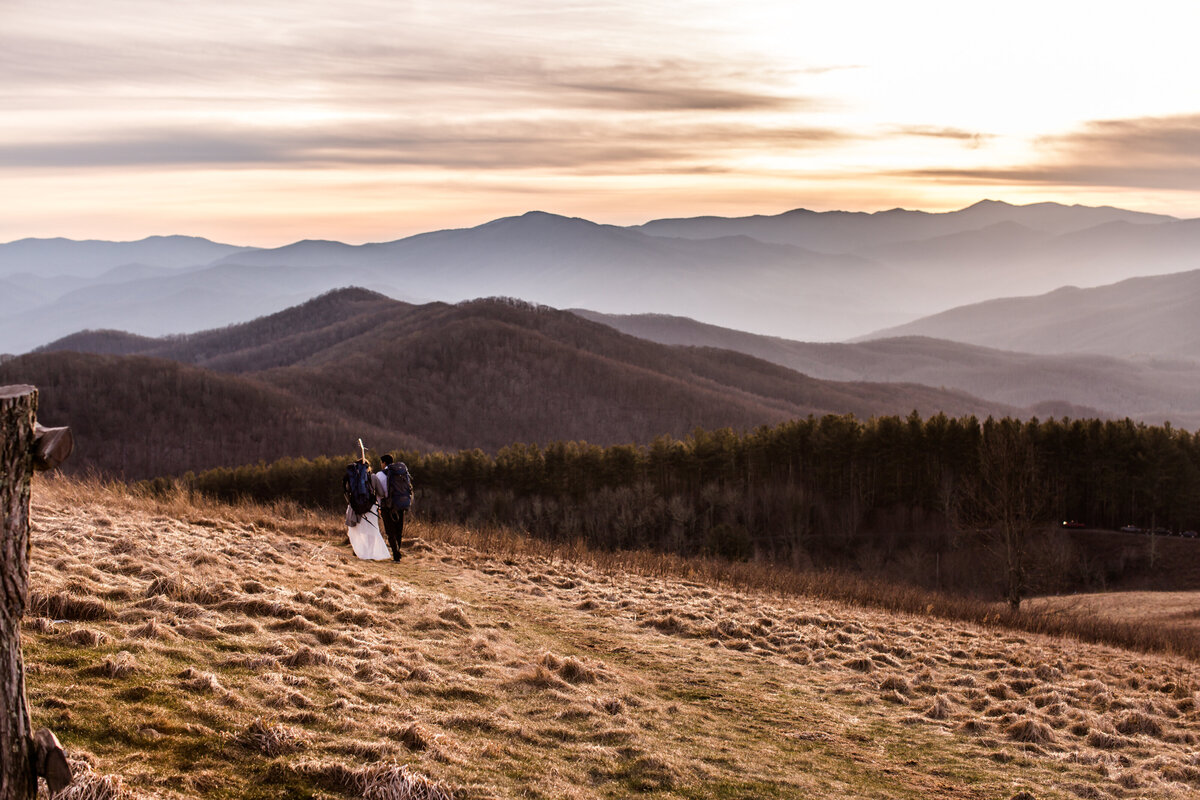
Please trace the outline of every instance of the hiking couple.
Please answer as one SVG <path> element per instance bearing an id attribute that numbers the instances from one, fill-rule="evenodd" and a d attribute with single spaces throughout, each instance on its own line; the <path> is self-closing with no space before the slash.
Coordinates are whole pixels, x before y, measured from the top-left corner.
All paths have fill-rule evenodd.
<path id="1" fill-rule="evenodd" d="M 412 481 L 406 465 L 402 462 L 397 462 L 388 454 L 381 455 L 382 469 L 373 474 L 364 454 L 363 458 L 348 465 L 344 481 L 344 491 L 348 503 L 347 514 L 348 533 L 353 549 L 359 558 L 376 560 L 385 559 L 390 554 L 394 562 L 402 558 L 401 547 L 405 513 L 412 504 Z M 386 544 L 381 533 L 386 533 Z"/>

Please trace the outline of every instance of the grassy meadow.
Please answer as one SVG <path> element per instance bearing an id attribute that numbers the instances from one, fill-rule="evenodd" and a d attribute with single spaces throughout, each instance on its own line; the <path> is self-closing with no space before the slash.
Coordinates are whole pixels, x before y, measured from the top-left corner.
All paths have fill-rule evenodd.
<path id="1" fill-rule="evenodd" d="M 1092 610 L 1080 611 L 1081 635 L 980 610 L 836 591 L 830 580 L 790 584 L 776 571 L 659 556 L 615 555 L 530 541 L 512 534 L 414 522 L 403 562 L 362 562 L 353 557 L 339 518 L 289 506 L 226 505 L 140 496 L 127 488 L 41 477 L 34 486 L 31 596 L 23 631 L 28 693 L 36 725 L 48 725 L 63 741 L 79 775 L 67 798 L 625 798 L 1038 798 L 1191 798 L 1200 793 L 1200 680 L 1175 618 L 1113 620 L 1115 628 L 1094 627 Z M 1165 632 L 1128 650 L 1104 641 L 1130 624 Z"/>

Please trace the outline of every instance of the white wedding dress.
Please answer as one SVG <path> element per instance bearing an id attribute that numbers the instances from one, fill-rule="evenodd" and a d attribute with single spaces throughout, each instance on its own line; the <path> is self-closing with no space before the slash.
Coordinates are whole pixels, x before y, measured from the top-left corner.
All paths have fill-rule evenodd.
<path id="1" fill-rule="evenodd" d="M 393 558 L 389 548 L 380 530 L 380 520 L 378 510 L 378 504 L 360 518 L 358 524 L 352 527 L 348 527 L 348 536 L 353 549 L 358 558 L 368 560 L 380 560 Z"/>

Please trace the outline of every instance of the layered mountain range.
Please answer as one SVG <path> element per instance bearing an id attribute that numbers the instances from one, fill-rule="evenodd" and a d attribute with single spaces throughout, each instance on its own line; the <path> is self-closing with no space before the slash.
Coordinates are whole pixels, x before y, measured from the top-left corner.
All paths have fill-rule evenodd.
<path id="1" fill-rule="evenodd" d="M 947 214 L 900 211 L 860 214 L 796 211 L 770 217 L 661 220 L 627 229 L 535 212 L 463 230 L 440 231 L 374 245 L 306 241 L 275 249 L 240 248 L 187 237 L 158 237 L 131 243 L 28 240 L 0 245 L 0 352 L 28 354 L 0 358 L 0 382 L 31 382 L 43 389 L 42 417 L 70 422 L 81 435 L 78 465 L 135 478 L 294 455 L 346 452 L 360 435 L 379 448 L 496 449 L 515 441 L 583 440 L 607 444 L 685 435 L 696 427 L 744 429 L 809 414 L 1015 414 L 1021 416 L 1121 417 L 1200 428 L 1200 223 L 1115 209 L 985 203 Z M 470 300 L 488 294 L 522 299 Z"/>
<path id="2" fill-rule="evenodd" d="M 513 442 L 586 441 L 599 444 L 647 442 L 664 433 L 682 438 L 697 427 L 746 429 L 813 414 L 975 414 L 1022 413 L 1026 410 L 978 399 L 962 392 L 904 383 L 839 382 L 816 379 L 752 356 L 724 349 L 668 346 L 631 336 L 571 313 L 507 300 L 411 305 L 358 288 L 333 292 L 286 311 L 228 328 L 169 338 L 152 338 L 116 332 L 82 333 L 0 364 L 0 383 L 32 383 L 41 389 L 39 416 L 49 422 L 70 421 L 80 443 L 73 469 L 94 468 L 128 477 L 144 477 L 275 458 L 349 452 L 359 436 L 378 449 L 496 449 Z"/>
<path id="3" fill-rule="evenodd" d="M 1037 343 L 972 338 L 949 327 L 944 335 L 922 328 L 925 317 L 1001 297 L 1042 294 L 1067 285 L 1094 287 L 1134 277 L 1200 268 L 1200 222 L 1114 209 L 1047 204 L 1020 206 L 986 201 L 950 214 L 897 210 L 872 214 L 795 210 L 777 216 L 656 220 L 633 228 L 600 224 L 533 211 L 471 228 L 437 231 L 383 243 L 352 245 L 329 241 L 301 241 L 278 249 L 243 248 L 184 237 L 158 237 L 132 243 L 23 240 L 0 245 L 0 352 L 20 353 L 82 329 L 119 329 L 141 335 L 179 334 L 244 321 L 310 300 L 315 294 L 353 284 L 413 303 L 509 296 L 557 307 L 582 307 L 606 314 L 661 313 L 793 340 L 834 341 L 871 335 L 874 331 L 934 335 L 996 347 L 1058 353 L 1078 347 L 1073 340 L 1036 332 Z M 1126 333 L 1114 336 L 1122 350 L 1083 330 L 1089 352 L 1193 355 L 1153 342 L 1130 351 Z M 1090 288 L 1047 301 L 1058 315 L 1087 306 Z M 1174 311 L 1155 307 L 1123 312 L 1171 318 Z M 1017 337 L 1025 320 L 1011 317 L 1001 326 Z"/>

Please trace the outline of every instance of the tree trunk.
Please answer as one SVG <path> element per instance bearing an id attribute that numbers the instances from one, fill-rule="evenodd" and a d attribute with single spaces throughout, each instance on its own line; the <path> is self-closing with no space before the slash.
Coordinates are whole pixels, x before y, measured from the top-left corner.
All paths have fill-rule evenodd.
<path id="1" fill-rule="evenodd" d="M 3 515 L 3 526 L 0 530 L 0 800 L 28 800 L 36 795 L 36 779 L 31 758 L 31 728 L 24 681 L 24 670 L 20 639 L 20 626 L 27 598 L 30 543 L 28 523 L 31 479 L 33 470 L 34 434 L 37 392 L 31 385 L 0 387 L 0 511 Z"/>

